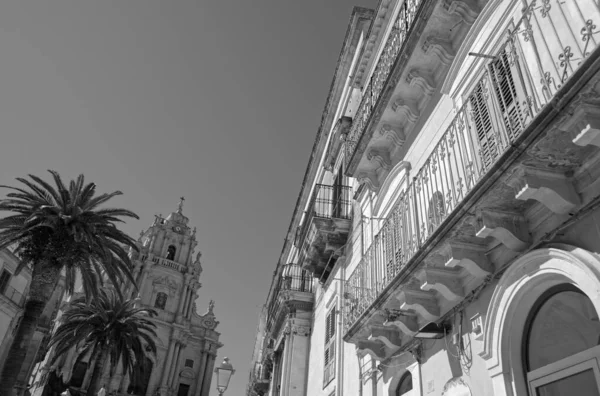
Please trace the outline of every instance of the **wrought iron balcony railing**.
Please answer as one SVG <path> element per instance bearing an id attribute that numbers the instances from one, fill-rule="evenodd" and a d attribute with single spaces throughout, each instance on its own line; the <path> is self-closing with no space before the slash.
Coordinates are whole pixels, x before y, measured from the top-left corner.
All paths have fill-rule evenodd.
<path id="1" fill-rule="evenodd" d="M 309 272 L 303 269 L 297 264 L 293 263 L 285 266 L 280 277 L 277 281 L 277 286 L 275 290 L 275 296 L 269 304 L 267 312 L 267 326 L 266 324 L 267 335 L 272 330 L 280 308 L 280 300 L 279 296 L 281 291 L 287 291 L 307 293 L 313 293 L 313 277 Z"/>
<path id="2" fill-rule="evenodd" d="M 422 0 L 406 0 L 398 14 L 393 27 L 385 43 L 383 50 L 368 84 L 365 89 L 350 131 L 346 139 L 345 152 L 346 169 L 353 158 L 356 151 L 357 144 L 364 132 L 365 128 L 381 94 L 394 64 L 411 29 L 418 13 Z"/>
<path id="3" fill-rule="evenodd" d="M 351 199 L 352 190 L 350 186 L 337 185 L 333 186 L 321 184 L 317 184 L 314 191 L 302 225 L 298 228 L 295 239 L 295 246 L 300 249 L 300 256 L 303 257 L 310 245 L 312 239 L 310 234 L 315 232 L 314 228 L 310 229 L 315 219 L 350 219 L 352 214 Z"/>
<path id="4" fill-rule="evenodd" d="M 345 284 L 347 304 L 344 313 L 344 323 L 346 332 L 372 305 L 384 289 L 405 269 L 406 265 L 447 217 L 460 206 L 466 196 L 487 173 L 499 158 L 550 101 L 583 61 L 597 46 L 600 39 L 594 19 L 600 20 L 600 7 L 592 0 L 544 0 L 538 6 L 534 0 L 524 10 L 522 16 L 509 31 L 505 42 L 487 66 L 482 76 L 411 183 L 401 195 L 362 259 Z"/>

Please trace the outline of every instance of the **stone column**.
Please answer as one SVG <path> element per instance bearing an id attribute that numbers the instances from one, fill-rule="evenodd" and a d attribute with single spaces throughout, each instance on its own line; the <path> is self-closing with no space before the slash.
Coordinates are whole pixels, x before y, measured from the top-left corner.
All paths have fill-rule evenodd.
<path id="1" fill-rule="evenodd" d="M 281 371 L 280 384 L 281 386 L 279 395 L 283 396 L 287 396 L 288 393 L 287 388 L 289 385 L 289 373 L 291 369 L 292 357 L 292 340 L 290 339 L 290 335 L 289 333 L 285 335 L 284 351 L 282 360 Z M 288 329 L 285 330 L 289 332 Z"/>
<path id="2" fill-rule="evenodd" d="M 185 278 L 184 276 L 184 281 L 183 283 L 181 292 L 177 311 L 176 320 L 179 324 L 181 322 L 182 316 L 183 311 L 185 303 L 187 286 L 185 282 Z"/>
<path id="3" fill-rule="evenodd" d="M 191 289 L 193 290 L 190 290 L 190 298 L 188 304 L 187 314 L 186 318 L 190 320 L 192 315 L 194 303 L 194 297 L 196 294 L 195 290 Z"/>
<path id="4" fill-rule="evenodd" d="M 167 356 L 164 362 L 163 371 L 161 380 L 160 387 L 166 387 L 167 385 L 168 375 L 170 371 L 171 363 L 175 347 L 175 341 L 171 340 L 167 354 Z"/>
<path id="5" fill-rule="evenodd" d="M 186 309 L 189 302 L 189 285 L 186 284 L 184 287 L 185 292 L 184 297 L 184 302 L 182 308 L 182 315 L 185 319 Z"/>
<path id="6" fill-rule="evenodd" d="M 206 352 L 202 351 L 200 355 L 200 360 L 199 360 L 197 369 L 195 375 L 195 380 L 190 390 L 190 395 L 192 396 L 196 395 L 196 391 L 200 386 L 201 388 L 202 380 L 202 375 L 203 375 L 206 363 L 207 356 Z"/>
<path id="7" fill-rule="evenodd" d="M 180 351 L 181 344 L 177 341 L 172 341 L 175 342 L 175 347 L 174 351 L 173 358 L 170 369 L 169 368 L 169 373 L 166 385 L 169 388 L 171 388 L 173 376 L 177 365 Z"/>
<path id="8" fill-rule="evenodd" d="M 177 359 L 175 360 L 173 365 L 174 369 L 171 380 L 171 388 L 175 387 L 177 377 L 180 372 L 181 366 L 181 358 L 182 352 L 185 348 L 186 347 L 183 343 L 179 343 L 179 347 L 177 355 Z"/>
<path id="9" fill-rule="evenodd" d="M 199 396 L 209 396 L 210 392 L 210 388 L 215 362 L 216 356 L 210 353 L 207 363 L 203 380 L 202 389 Z"/>

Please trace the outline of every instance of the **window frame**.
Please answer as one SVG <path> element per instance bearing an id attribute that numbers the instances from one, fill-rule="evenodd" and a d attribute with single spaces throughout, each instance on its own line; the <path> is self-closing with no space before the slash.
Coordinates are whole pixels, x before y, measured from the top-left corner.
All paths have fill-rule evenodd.
<path id="1" fill-rule="evenodd" d="M 336 308 L 334 305 L 328 312 L 325 318 L 325 340 L 324 345 L 323 387 L 324 388 L 330 384 L 334 380 L 336 375 L 335 371 L 336 367 L 336 348 L 337 350 L 336 339 L 337 330 L 336 321 Z"/>
<path id="2" fill-rule="evenodd" d="M 532 307 L 525 322 L 525 331 L 522 338 L 521 353 L 522 365 L 527 388 L 530 395 L 537 395 L 536 390 L 540 387 L 570 376 L 592 369 L 595 377 L 598 391 L 600 394 L 600 345 L 593 347 L 531 371 L 529 371 L 528 346 L 533 323 L 539 312 L 546 302 L 554 296 L 563 292 L 574 292 L 579 293 L 585 296 L 589 299 L 590 297 L 577 287 L 571 284 L 564 283 L 551 287 L 540 295 Z"/>
<path id="3" fill-rule="evenodd" d="M 12 280 L 13 275 L 10 271 L 5 268 L 2 268 L 1 272 L 0 270 L 0 294 L 4 295 L 6 291 L 10 284 L 11 278 Z M 6 280 L 4 284 L 2 283 L 2 278 L 6 273 L 7 275 Z"/>

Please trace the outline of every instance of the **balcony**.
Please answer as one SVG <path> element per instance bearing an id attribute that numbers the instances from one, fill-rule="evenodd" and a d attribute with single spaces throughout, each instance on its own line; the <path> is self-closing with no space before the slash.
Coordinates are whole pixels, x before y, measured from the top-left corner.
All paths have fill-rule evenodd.
<path id="1" fill-rule="evenodd" d="M 600 51 L 596 50 L 600 37 L 596 25 L 600 18 L 600 9 L 593 0 L 546 1 L 542 7 L 531 1 L 492 58 L 484 67 L 482 75 L 412 181 L 403 192 L 360 262 L 345 283 L 344 338 L 379 359 L 389 356 L 390 348 L 403 344 L 425 323 L 439 319 L 495 271 L 494 257 L 514 257 L 528 248 L 532 242 L 527 213 L 535 206 L 554 215 L 567 217 L 583 205 L 583 191 L 592 180 L 585 173 L 598 166 L 585 161 L 597 161 L 597 149 L 600 145 L 600 60 Z M 490 247 L 499 251 L 498 256 L 489 256 Z"/>
<path id="2" fill-rule="evenodd" d="M 338 185 L 332 186 L 317 184 L 304 218 L 296 233 L 295 245 L 299 250 L 299 263 L 303 268 L 322 280 L 326 279 L 337 258 L 341 253 L 341 249 L 346 243 L 351 224 L 351 187 Z"/>
<path id="3" fill-rule="evenodd" d="M 268 392 L 271 380 L 272 363 L 269 359 L 267 363 L 262 363 L 256 362 L 250 376 L 249 386 L 250 390 L 254 395 L 261 396 L 265 395 Z"/>
<path id="4" fill-rule="evenodd" d="M 396 2 L 400 7 L 390 7 L 386 12 L 392 12 L 393 25 L 383 45 L 383 49 L 368 83 L 364 89 L 361 100 L 345 143 L 346 174 L 364 183 L 373 191 L 377 191 L 393 167 L 402 160 L 404 144 L 414 130 L 419 128 L 440 98 L 439 92 L 457 53 L 487 0 L 405 0 Z"/>
<path id="5" fill-rule="evenodd" d="M 172 269 L 179 272 L 184 272 L 186 267 L 174 261 L 152 255 L 147 255 L 145 254 L 140 256 L 140 260 L 143 262 L 150 258 L 152 262 L 153 262 L 158 265 L 164 266 L 164 267 Z"/>

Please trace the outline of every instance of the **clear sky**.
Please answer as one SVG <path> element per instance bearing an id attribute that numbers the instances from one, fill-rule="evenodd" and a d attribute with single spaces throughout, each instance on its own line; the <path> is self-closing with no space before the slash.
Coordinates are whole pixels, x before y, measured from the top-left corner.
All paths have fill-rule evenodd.
<path id="1" fill-rule="evenodd" d="M 198 229 L 199 248 L 203 253 L 202 287 L 197 305 L 203 313 L 213 298 L 224 345 L 218 357 L 228 356 L 237 370 L 227 395 L 244 395 L 260 306 L 264 303 L 294 207 L 353 5 L 376 7 L 377 0 L 51 0 L 1 0 L 0 9 L 0 184 L 14 184 L 14 178 L 31 173 L 48 177 L 45 169 L 55 169 L 68 180 L 83 172 L 103 193 L 119 189 L 126 194 L 111 201 L 113 205 L 134 210 L 142 220 L 130 222 L 123 228 L 134 236 L 151 224 L 154 214 L 175 211 L 180 196 L 186 196 L 184 212 Z"/>

